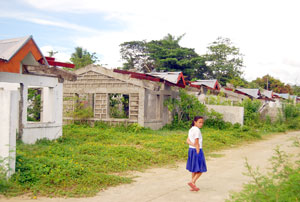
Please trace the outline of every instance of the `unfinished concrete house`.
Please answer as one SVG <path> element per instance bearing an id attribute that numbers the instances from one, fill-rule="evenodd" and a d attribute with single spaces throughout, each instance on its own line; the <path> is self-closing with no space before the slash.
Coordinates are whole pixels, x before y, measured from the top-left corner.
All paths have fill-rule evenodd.
<path id="1" fill-rule="evenodd" d="M 54 139 L 62 136 L 62 94 L 63 86 L 62 82 L 66 79 L 75 80 L 77 76 L 54 67 L 50 67 L 49 63 L 55 64 L 54 58 L 49 58 L 49 61 L 45 58 L 34 41 L 31 35 L 27 37 L 4 40 L 0 40 L 0 132 L 0 157 L 7 158 L 10 168 L 9 175 L 14 172 L 16 143 L 16 138 L 20 139 L 25 143 L 35 143 L 35 141 L 42 138 Z M 30 116 L 30 106 L 35 102 L 34 98 L 39 99 L 40 104 L 38 110 L 34 110 L 36 117 Z M 33 99 L 29 99 L 29 94 L 33 94 Z M 71 64 L 65 64 L 67 67 Z"/>
<path id="2" fill-rule="evenodd" d="M 88 121 L 104 121 L 112 124 L 125 123 L 137 123 L 144 127 L 148 127 L 152 129 L 158 129 L 171 122 L 172 118 L 167 108 L 163 103 L 167 98 L 175 98 L 178 94 L 179 87 L 184 87 L 185 83 L 182 73 L 170 73 L 170 77 L 166 76 L 162 78 L 148 74 L 145 74 L 120 70 L 113 70 L 95 65 L 90 65 L 83 68 L 79 69 L 74 72 L 77 76 L 77 81 L 68 81 L 64 83 L 64 122 L 73 121 L 75 117 L 70 116 L 80 102 L 92 110 L 92 117 L 88 118 Z M 172 79 L 175 75 L 176 79 Z"/>

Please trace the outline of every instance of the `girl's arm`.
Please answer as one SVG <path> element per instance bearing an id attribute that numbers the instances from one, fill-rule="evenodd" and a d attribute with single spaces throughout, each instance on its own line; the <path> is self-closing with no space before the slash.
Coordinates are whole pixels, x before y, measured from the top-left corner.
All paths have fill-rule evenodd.
<path id="1" fill-rule="evenodd" d="M 187 138 L 186 143 L 192 146 L 194 146 L 194 144 L 189 140 L 191 139 Z"/>
<path id="2" fill-rule="evenodd" d="M 197 148 L 196 149 L 198 155 L 200 151 L 199 138 L 196 138 L 195 140 L 195 144 L 193 145 Z"/>

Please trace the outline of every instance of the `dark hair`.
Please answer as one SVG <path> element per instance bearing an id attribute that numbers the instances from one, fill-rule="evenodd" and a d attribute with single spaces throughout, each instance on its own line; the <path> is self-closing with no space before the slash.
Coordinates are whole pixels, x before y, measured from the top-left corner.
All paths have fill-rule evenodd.
<path id="1" fill-rule="evenodd" d="M 194 125 L 194 122 L 198 121 L 200 119 L 205 119 L 201 116 L 195 116 L 193 121 L 192 122 L 191 127 L 195 126 Z"/>

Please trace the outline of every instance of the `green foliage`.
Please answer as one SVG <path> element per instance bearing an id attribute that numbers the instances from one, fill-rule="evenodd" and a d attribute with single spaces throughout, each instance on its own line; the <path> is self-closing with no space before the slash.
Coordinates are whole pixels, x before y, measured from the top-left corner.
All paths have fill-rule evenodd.
<path id="1" fill-rule="evenodd" d="M 240 53 L 238 48 L 232 45 L 232 42 L 227 38 L 218 37 L 217 40 L 210 44 L 208 48 L 208 52 L 206 56 L 206 63 L 209 68 L 211 72 L 211 78 L 216 79 L 220 82 L 221 85 L 225 86 L 227 82 L 238 80 L 241 80 L 240 78 L 242 74 L 241 70 L 243 66 L 243 55 L 241 54 Z"/>
<path id="2" fill-rule="evenodd" d="M 182 47 L 178 44 L 184 35 L 176 37 L 169 34 L 160 40 L 153 40 L 149 42 L 143 41 L 137 41 L 125 42 L 120 45 L 121 47 L 120 53 L 121 53 L 123 59 L 126 61 L 123 65 L 123 69 L 134 69 L 145 72 L 150 72 L 154 70 L 159 71 L 182 71 L 184 75 L 191 79 L 195 77 L 202 79 L 209 73 L 205 63 L 204 57 L 200 56 L 196 53 L 194 49 Z"/>
<path id="3" fill-rule="evenodd" d="M 231 124 L 229 123 L 225 123 L 225 121 L 223 121 L 223 115 L 217 112 L 212 109 L 208 114 L 207 112 L 207 119 L 205 121 L 205 125 L 212 128 L 221 129 L 230 128 L 231 126 Z"/>
<path id="4" fill-rule="evenodd" d="M 266 89 L 271 90 L 278 93 L 288 93 L 292 94 L 292 89 L 290 85 L 286 85 L 279 80 L 269 75 L 266 75 L 261 78 L 256 78 L 258 79 L 254 80 L 251 82 L 253 86 L 260 87 L 263 89 Z"/>
<path id="5" fill-rule="evenodd" d="M 27 99 L 29 104 L 27 108 L 27 121 L 32 121 L 36 122 L 40 121 L 41 117 L 41 89 L 33 88 L 28 88 L 28 99 Z"/>
<path id="6" fill-rule="evenodd" d="M 7 166 L 6 159 L 1 157 L 0 155 L 0 193 L 7 190 L 8 189 L 10 184 L 9 183 L 7 179 L 7 169 L 5 167 Z"/>
<path id="7" fill-rule="evenodd" d="M 282 109 L 283 113 L 285 119 L 288 120 L 296 118 L 300 116 L 300 104 L 295 105 L 293 104 L 285 103 L 282 105 Z"/>
<path id="8" fill-rule="evenodd" d="M 117 94 L 109 94 L 109 111 L 110 117 L 115 118 L 128 118 L 129 116 L 129 97 L 128 95 L 124 95 L 116 93 Z"/>
<path id="9" fill-rule="evenodd" d="M 222 98 L 225 96 L 221 96 L 225 93 L 221 92 L 220 95 L 214 96 L 216 95 L 212 95 L 206 96 L 206 103 L 212 105 L 222 105 L 231 106 L 231 100 L 226 99 Z"/>
<path id="10" fill-rule="evenodd" d="M 264 202 L 275 201 L 299 201 L 300 197 L 300 161 L 297 161 L 293 164 L 290 163 L 290 159 L 288 155 L 282 151 L 278 147 L 275 149 L 275 153 L 271 160 L 272 165 L 271 172 L 267 175 L 262 175 L 258 168 L 255 170 L 251 167 L 247 161 L 247 159 L 245 165 L 248 170 L 247 176 L 251 176 L 252 182 L 244 186 L 244 190 L 239 193 L 235 193 L 231 195 L 231 200 L 226 201 L 234 201 L 238 202 L 247 201 L 260 201 Z"/>
<path id="11" fill-rule="evenodd" d="M 73 52 L 70 59 L 70 61 L 75 65 L 75 69 L 78 69 L 86 66 L 90 64 L 93 64 L 98 61 L 96 55 L 96 53 L 90 53 L 86 50 L 81 47 L 77 47 L 76 46 L 74 54 Z"/>
<path id="12" fill-rule="evenodd" d="M 293 84 L 292 89 L 293 93 L 291 94 L 298 96 L 300 96 L 300 86 L 294 85 Z"/>
<path id="13" fill-rule="evenodd" d="M 6 189 L 0 190 L 0 193 L 10 196 L 28 193 L 33 195 L 53 197 L 58 196 L 78 197 L 83 196 L 90 196 L 94 195 L 102 189 L 122 183 L 127 183 L 133 180 L 122 173 L 131 170 L 139 170 L 147 168 L 150 166 L 173 163 L 179 160 L 186 160 L 187 151 L 186 138 L 188 129 L 180 128 L 180 130 L 168 130 L 164 129 L 155 131 L 141 127 L 137 124 L 125 125 L 119 125 L 112 127 L 102 122 L 96 122 L 93 128 L 87 125 L 66 125 L 63 129 L 63 136 L 57 140 L 51 141 L 45 139 L 37 141 L 35 145 L 28 145 L 18 142 L 17 149 L 17 155 L 16 172 L 10 180 Z M 260 133 L 249 130 L 243 130 L 237 125 L 234 127 L 226 127 L 221 130 L 205 127 L 201 129 L 204 136 L 204 141 L 203 143 L 206 154 L 245 141 L 254 140 L 260 138 Z M 186 125 L 189 127 L 190 123 Z"/>
<path id="14" fill-rule="evenodd" d="M 246 100 L 245 98 L 241 104 L 244 108 L 244 121 L 245 125 L 250 125 L 252 126 L 260 122 L 260 115 L 258 111 L 261 105 L 261 102 L 258 100 L 252 100 L 248 98 Z"/>
<path id="15" fill-rule="evenodd" d="M 125 42 L 120 45 L 121 48 L 120 51 L 122 59 L 126 61 L 123 65 L 123 69 L 127 70 L 134 69 L 144 72 L 150 72 L 155 68 L 154 65 L 154 61 L 150 58 L 148 49 L 147 48 L 147 42 L 145 41 L 131 41 L 129 42 Z"/>
<path id="16" fill-rule="evenodd" d="M 82 123 L 86 123 L 88 119 L 94 116 L 94 113 L 92 107 L 88 106 L 87 105 L 87 101 L 84 99 L 80 98 L 76 96 L 72 98 L 74 101 L 74 110 L 70 112 L 69 112 L 65 115 L 72 117 L 74 121 L 74 122 L 78 122 L 82 124 Z"/>
<path id="17" fill-rule="evenodd" d="M 167 106 L 169 111 L 174 113 L 174 119 L 173 123 L 180 124 L 180 122 L 188 122 L 192 120 L 196 116 L 198 116 L 206 114 L 206 109 L 205 105 L 200 103 L 198 99 L 193 95 L 188 94 L 184 89 L 180 89 L 179 94 L 179 99 L 170 98 L 164 102 L 164 105 Z"/>

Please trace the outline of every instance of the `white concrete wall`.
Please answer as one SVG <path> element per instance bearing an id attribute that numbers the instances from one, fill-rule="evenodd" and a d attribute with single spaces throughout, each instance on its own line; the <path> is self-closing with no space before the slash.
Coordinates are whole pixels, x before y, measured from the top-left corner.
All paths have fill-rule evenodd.
<path id="1" fill-rule="evenodd" d="M 0 72 L 0 89 L 7 89 L 9 85 L 11 89 L 14 84 L 15 86 L 20 85 L 17 83 L 22 83 L 24 87 L 23 90 L 23 111 L 21 119 L 22 121 L 23 127 L 22 142 L 29 144 L 35 143 L 36 140 L 44 138 L 47 138 L 51 140 L 60 137 L 62 134 L 62 126 L 63 88 L 63 84 L 59 83 L 57 78 L 51 77 L 28 75 Z M 30 122 L 27 122 L 27 110 L 28 102 L 27 104 L 28 90 L 29 87 L 39 87 L 43 88 L 43 113 L 41 122 L 34 123 Z M 18 106 L 15 108 L 19 108 L 19 104 Z M 18 121 L 15 122 L 18 123 Z"/>
<path id="2" fill-rule="evenodd" d="M 223 114 L 223 120 L 227 122 L 229 122 L 233 124 L 235 123 L 239 123 L 242 125 L 243 125 L 244 115 L 244 109 L 243 107 L 233 106 L 215 105 L 206 105 L 209 111 L 210 110 L 212 109 L 219 113 Z"/>
<path id="3" fill-rule="evenodd" d="M 36 140 L 46 138 L 50 140 L 56 139 L 62 136 L 62 125 L 63 89 L 63 84 L 57 82 L 57 85 L 53 87 L 49 88 L 43 88 L 44 92 L 43 93 L 43 114 L 41 122 L 27 122 L 27 109 L 23 114 L 23 120 L 24 126 L 23 130 L 22 141 L 27 144 L 32 144 L 36 142 Z M 24 101 L 26 100 L 27 102 L 28 86 L 24 86 Z M 25 101 L 23 105 L 25 106 Z"/>
<path id="4" fill-rule="evenodd" d="M 16 135 L 18 120 L 18 106 L 19 96 L 18 91 L 0 90 L 0 131 L 0 157 L 6 159 L 6 160 L 5 164 L 9 166 L 8 173 L 8 177 L 12 175 L 15 171 L 15 167 L 16 145 Z"/>

